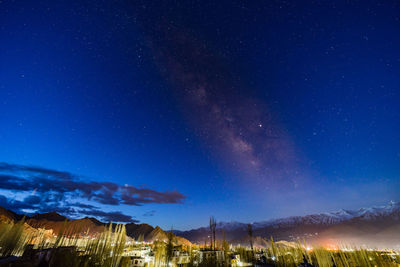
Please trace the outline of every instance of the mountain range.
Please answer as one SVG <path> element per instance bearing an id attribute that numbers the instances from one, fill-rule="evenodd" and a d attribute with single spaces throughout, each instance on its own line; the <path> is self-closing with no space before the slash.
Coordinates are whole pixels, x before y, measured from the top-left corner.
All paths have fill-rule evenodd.
<path id="1" fill-rule="evenodd" d="M 400 203 L 390 202 L 388 205 L 354 210 L 339 210 L 339 211 L 269 220 L 251 223 L 255 245 L 264 247 L 269 245 L 271 236 L 275 241 L 306 242 L 313 245 L 321 245 L 327 247 L 337 247 L 342 245 L 361 246 L 376 248 L 400 248 Z M 66 228 L 83 235 L 95 235 L 101 232 L 107 224 L 96 219 L 87 217 L 75 220 L 69 219 L 55 212 L 50 212 L 29 217 L 25 217 L 26 224 L 32 229 L 44 228 L 56 234 Z M 248 229 L 248 224 L 240 222 L 217 222 L 217 239 L 221 240 L 223 231 L 227 241 L 233 244 L 240 244 L 245 245 L 249 244 Z M 146 224 L 129 223 L 125 225 L 128 236 L 137 239 L 142 238 L 146 241 L 167 240 L 167 234 L 163 229 Z M 188 245 L 192 243 L 204 244 L 209 242 L 210 231 L 208 226 L 186 231 L 174 231 L 177 243 Z M 24 216 L 0 207 L 0 221 L 11 221 L 15 222 L 21 220 Z"/>
<path id="2" fill-rule="evenodd" d="M 340 210 L 335 212 L 331 212 L 301 216 L 296 216 L 251 223 L 256 245 L 262 246 L 266 246 L 271 237 L 275 240 L 296 241 L 305 241 L 314 245 L 332 246 L 335 247 L 342 245 L 363 246 L 378 248 L 400 248 L 400 203 L 390 202 L 388 205 L 368 208 L 363 208 L 356 210 Z M 217 237 L 221 240 L 223 230 L 226 239 L 232 243 L 241 244 L 249 244 L 248 231 L 248 224 L 239 222 L 219 222 L 217 225 Z M 175 231 L 175 233 L 195 243 L 205 243 L 210 233 L 208 226 L 186 231 Z"/>
<path id="3" fill-rule="evenodd" d="M 51 235 L 52 234 L 58 235 L 62 231 L 75 234 L 95 236 L 103 231 L 108 224 L 100 221 L 92 217 L 87 217 L 80 219 L 70 219 L 55 212 L 44 213 L 42 214 L 37 214 L 31 217 L 18 214 L 2 207 L 0 207 L 0 221 L 7 222 L 15 222 L 19 221 L 25 217 L 25 228 L 30 231 L 37 229 L 42 229 L 49 230 Z M 141 238 L 146 241 L 167 240 L 167 233 L 158 226 L 154 227 L 146 224 L 127 223 L 129 224 L 125 224 L 127 236 L 137 240 Z M 179 236 L 175 236 L 176 243 L 181 244 L 190 245 L 191 243 L 187 240 Z"/>

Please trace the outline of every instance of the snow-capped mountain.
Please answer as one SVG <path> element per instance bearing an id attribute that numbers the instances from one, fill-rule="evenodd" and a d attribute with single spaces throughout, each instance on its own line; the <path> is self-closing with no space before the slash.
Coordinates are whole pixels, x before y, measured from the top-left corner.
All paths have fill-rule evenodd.
<path id="1" fill-rule="evenodd" d="M 301 223 L 306 224 L 319 224 L 326 225 L 335 224 L 356 218 L 367 220 L 379 218 L 383 216 L 391 215 L 391 214 L 395 215 L 396 212 L 400 212 L 400 203 L 391 201 L 388 205 L 384 206 L 380 206 L 368 208 L 361 208 L 357 210 L 346 210 L 342 209 L 338 211 L 315 214 L 303 216 L 295 216 L 279 219 L 275 219 L 266 221 L 258 222 L 253 223 L 253 229 L 257 229 L 270 226 L 279 225 L 283 225 L 288 226 L 297 224 Z"/>
<path id="2" fill-rule="evenodd" d="M 217 224 L 217 228 L 223 229 L 226 230 L 232 230 L 240 228 L 246 228 L 247 226 L 247 224 L 239 222 L 233 221 L 229 222 L 218 222 Z"/>
<path id="3" fill-rule="evenodd" d="M 387 234 L 393 232 L 398 233 L 396 229 L 400 228 L 400 203 L 391 202 L 387 205 L 368 208 L 361 208 L 357 210 L 341 210 L 303 216 L 295 216 L 252 223 L 253 232 L 255 236 L 266 238 L 274 237 L 274 239 L 294 241 L 292 240 L 312 239 L 316 239 L 323 236 L 331 238 L 339 236 L 346 238 L 352 236 L 352 243 L 360 237 L 364 237 L 368 235 L 382 233 L 385 237 L 389 236 L 391 238 L 398 235 Z M 247 235 L 247 230 L 248 224 L 234 221 L 230 222 L 217 222 L 217 236 L 222 236 L 222 231 L 224 231 L 227 238 L 232 241 L 237 240 L 238 244 L 243 241 Z M 180 235 L 194 242 L 204 242 L 209 234 L 209 226 L 187 231 L 180 232 Z M 400 235 L 397 239 L 400 240 Z"/>

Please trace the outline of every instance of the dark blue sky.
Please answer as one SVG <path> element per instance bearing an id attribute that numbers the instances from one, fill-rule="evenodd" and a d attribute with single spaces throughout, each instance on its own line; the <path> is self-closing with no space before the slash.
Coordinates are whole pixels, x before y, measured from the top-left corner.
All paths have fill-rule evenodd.
<path id="1" fill-rule="evenodd" d="M 0 158 L 3 181 L 0 190 L 5 206 L 20 212 L 42 211 L 70 201 L 78 190 L 81 202 L 92 205 L 91 212 L 64 212 L 70 215 L 96 215 L 93 211 L 120 212 L 137 220 L 168 228 L 185 229 L 207 224 L 210 215 L 224 221 L 237 220 L 245 222 L 345 208 L 350 209 L 400 200 L 400 49 L 400 3 L 396 1 L 140 1 L 5 1 L 0 2 Z M 5 174 L 35 182 L 42 178 L 40 187 L 24 183 L 25 189 L 7 182 Z M 67 188 L 51 190 L 51 181 L 65 178 L 79 182 Z M 125 185 L 131 185 L 134 191 L 129 202 L 121 192 Z M 69 199 L 55 200 L 54 191 L 70 194 Z M 44 198 L 48 205 L 33 200 L 33 196 Z M 60 176 L 55 170 L 69 173 Z M 95 191 L 85 191 L 80 185 Z M 103 186 L 110 181 L 114 186 Z M 41 167 L 32 170 L 26 166 Z"/>

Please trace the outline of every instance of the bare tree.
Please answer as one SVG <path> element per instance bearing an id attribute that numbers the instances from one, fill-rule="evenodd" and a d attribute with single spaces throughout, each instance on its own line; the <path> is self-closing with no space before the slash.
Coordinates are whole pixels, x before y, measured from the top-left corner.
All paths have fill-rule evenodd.
<path id="1" fill-rule="evenodd" d="M 248 224 L 248 233 L 250 246 L 251 248 L 252 258 L 252 260 L 254 256 L 253 245 L 253 233 L 252 224 Z"/>
<path id="2" fill-rule="evenodd" d="M 174 243 L 175 235 L 173 234 L 173 230 L 171 227 L 171 231 L 167 232 L 167 236 L 166 253 L 166 260 L 167 266 L 168 266 L 173 256 L 173 252 L 174 246 L 173 241 Z"/>
<path id="3" fill-rule="evenodd" d="M 215 250 L 215 243 L 216 231 L 216 227 L 217 223 L 213 215 L 212 217 L 211 215 L 210 219 L 210 223 L 211 239 L 211 249 L 214 250 Z"/>
<path id="4" fill-rule="evenodd" d="M 225 232 L 226 231 L 222 230 L 222 248 L 224 252 L 224 259 L 226 266 L 229 266 L 229 259 L 228 255 L 229 249 L 229 244 L 226 240 Z"/>

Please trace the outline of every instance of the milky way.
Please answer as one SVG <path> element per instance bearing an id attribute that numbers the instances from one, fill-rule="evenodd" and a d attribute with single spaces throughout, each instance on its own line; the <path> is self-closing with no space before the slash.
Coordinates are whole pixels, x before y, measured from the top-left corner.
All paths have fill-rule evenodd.
<path id="1" fill-rule="evenodd" d="M 48 211 L 72 203 L 76 195 L 92 207 L 72 206 L 80 215 L 122 220 L 133 219 L 164 227 L 185 228 L 207 224 L 210 214 L 221 220 L 248 221 L 378 205 L 399 200 L 400 146 L 399 76 L 400 68 L 399 1 L 179 1 L 69 1 L 2 1 L 0 11 L 0 64 L 0 161 L 24 170 L 29 166 L 39 166 L 41 170 L 55 170 L 75 175 L 69 182 L 41 173 L 2 170 L 0 205 L 20 212 Z M 64 191 L 68 198 L 59 200 Z"/>
<path id="2" fill-rule="evenodd" d="M 260 101 L 254 96 L 250 96 L 242 93 L 252 89 L 231 72 L 228 62 L 205 44 L 205 42 L 182 30 L 171 27 L 162 27 L 161 32 L 157 32 L 157 38 L 149 42 L 155 54 L 156 63 L 172 87 L 174 87 L 177 98 L 183 102 L 182 109 L 189 121 L 192 128 L 200 138 L 204 141 L 206 149 L 218 159 L 231 176 L 247 182 L 264 188 L 288 185 L 295 187 L 305 178 L 299 167 L 299 162 L 294 145 L 291 139 L 264 103 Z"/>

